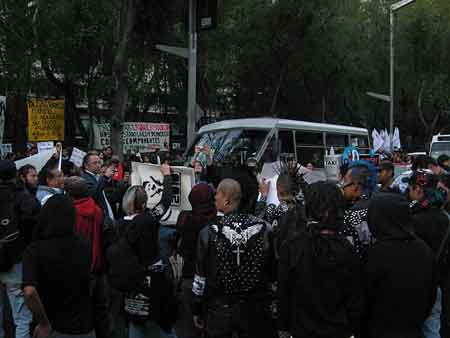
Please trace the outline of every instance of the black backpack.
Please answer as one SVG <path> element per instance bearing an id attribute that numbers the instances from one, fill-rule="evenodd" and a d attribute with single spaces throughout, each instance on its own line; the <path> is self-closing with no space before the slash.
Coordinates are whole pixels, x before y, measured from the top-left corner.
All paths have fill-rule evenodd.
<path id="1" fill-rule="evenodd" d="M 20 235 L 16 198 L 14 186 L 0 186 L 0 272 L 4 272 L 9 271 L 14 264 L 18 261 L 22 245 L 22 239 Z"/>
<path id="2" fill-rule="evenodd" d="M 108 278 L 111 286 L 115 289 L 122 292 L 127 292 L 139 289 L 145 281 L 145 268 L 140 262 L 135 250 L 131 245 L 127 237 L 127 229 L 116 229 L 115 240 L 106 250 L 106 257 L 108 269 Z M 132 222 L 129 226 L 131 227 L 136 226 Z"/>

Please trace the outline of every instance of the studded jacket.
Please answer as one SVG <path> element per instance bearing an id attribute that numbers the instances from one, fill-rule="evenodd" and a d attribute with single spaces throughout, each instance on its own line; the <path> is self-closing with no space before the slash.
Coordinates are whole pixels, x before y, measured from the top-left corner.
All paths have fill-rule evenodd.
<path id="1" fill-rule="evenodd" d="M 250 215 L 234 213 L 217 219 L 217 221 L 206 227 L 199 234 L 197 250 L 196 272 L 194 278 L 192 290 L 193 296 L 193 315 L 200 315 L 206 310 L 208 302 L 219 297 L 244 298 L 256 295 L 261 296 L 269 295 L 269 283 L 274 281 L 276 277 L 274 261 L 274 251 L 271 226 L 267 222 Z"/>

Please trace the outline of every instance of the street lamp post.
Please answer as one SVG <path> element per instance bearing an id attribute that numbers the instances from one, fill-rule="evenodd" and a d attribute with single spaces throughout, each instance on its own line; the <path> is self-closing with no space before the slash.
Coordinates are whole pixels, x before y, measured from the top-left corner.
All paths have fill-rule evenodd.
<path id="1" fill-rule="evenodd" d="M 395 55 L 395 42 L 394 38 L 395 14 L 398 10 L 409 5 L 416 0 L 402 0 L 395 3 L 390 6 L 390 124 L 389 129 L 391 141 L 391 148 L 393 144 L 394 122 L 394 106 L 395 102 L 394 95 L 394 89 Z"/>

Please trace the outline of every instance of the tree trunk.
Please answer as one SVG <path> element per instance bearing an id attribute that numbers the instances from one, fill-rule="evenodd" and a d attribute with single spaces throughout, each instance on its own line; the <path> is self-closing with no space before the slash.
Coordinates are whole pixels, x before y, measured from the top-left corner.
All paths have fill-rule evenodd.
<path id="1" fill-rule="evenodd" d="M 136 14 L 137 2 L 140 0 L 125 0 L 127 5 L 126 6 L 125 20 L 121 31 L 121 35 L 120 39 L 114 60 L 113 69 L 113 73 L 115 84 L 115 93 L 113 99 L 111 126 L 111 145 L 115 153 L 122 157 L 123 153 L 121 145 L 121 128 L 125 118 L 125 114 L 127 106 L 129 93 L 128 84 L 128 55 L 127 50 L 129 46 L 130 37 L 134 26 Z"/>
<path id="2" fill-rule="evenodd" d="M 270 115 L 274 117 L 275 117 L 279 114 L 277 113 L 276 112 L 277 104 L 281 87 L 284 79 L 284 75 L 286 71 L 286 65 L 281 71 L 279 77 L 275 91 L 272 101 L 271 107 L 270 110 Z"/>

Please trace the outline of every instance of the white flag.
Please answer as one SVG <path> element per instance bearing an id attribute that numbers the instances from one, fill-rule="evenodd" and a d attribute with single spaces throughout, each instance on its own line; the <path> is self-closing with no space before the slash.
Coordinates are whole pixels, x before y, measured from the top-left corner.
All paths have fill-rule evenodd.
<path id="1" fill-rule="evenodd" d="M 384 140 L 376 129 L 374 129 L 372 133 L 373 144 L 373 148 L 375 152 L 377 152 L 383 148 Z"/>
<path id="2" fill-rule="evenodd" d="M 396 127 L 394 132 L 393 141 L 393 148 L 394 150 L 398 150 L 401 149 L 401 145 L 399 129 Z"/>

